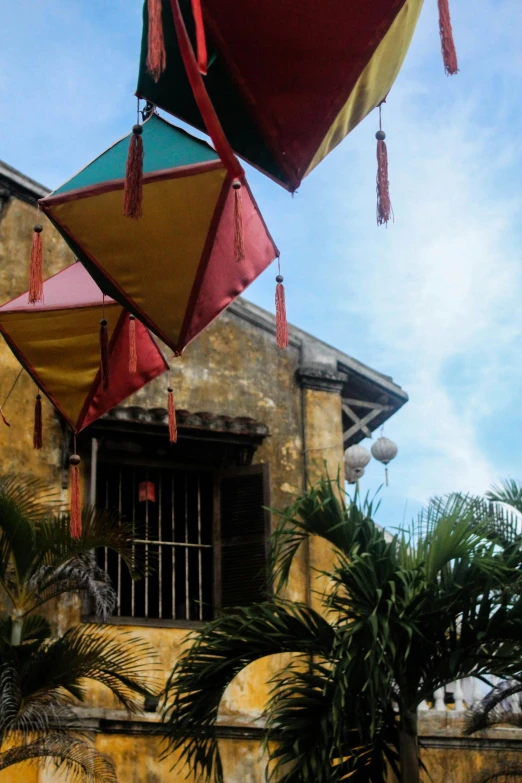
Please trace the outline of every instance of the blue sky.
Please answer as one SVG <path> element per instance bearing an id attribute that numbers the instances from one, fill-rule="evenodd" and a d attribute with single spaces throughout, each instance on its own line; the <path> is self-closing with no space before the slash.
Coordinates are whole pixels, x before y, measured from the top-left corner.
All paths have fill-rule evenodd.
<path id="1" fill-rule="evenodd" d="M 425 0 L 420 22 L 404 66 L 383 110 L 383 126 L 387 134 L 391 189 L 396 222 L 385 229 L 375 225 L 375 116 L 370 116 L 305 181 L 295 198 L 254 171 L 249 180 L 281 252 L 290 321 L 394 378 L 410 395 L 410 403 L 386 425 L 385 433 L 399 444 L 399 455 L 391 467 L 391 487 L 383 493 L 380 520 L 391 527 L 410 517 L 431 495 L 457 490 L 480 492 L 502 477 L 522 475 L 522 394 L 522 220 L 521 171 L 522 5 L 519 0 L 449 0 L 461 72 L 457 77 L 445 77 L 441 61 L 435 0 Z M 141 27 L 141 0 L 0 0 L 0 104 L 2 108 L 0 158 L 53 189 L 131 128 L 135 114 L 134 94 Z M 274 277 L 269 271 L 249 289 L 249 299 L 273 310 Z M 381 465 L 368 466 L 362 489 L 376 490 L 382 478 Z"/>

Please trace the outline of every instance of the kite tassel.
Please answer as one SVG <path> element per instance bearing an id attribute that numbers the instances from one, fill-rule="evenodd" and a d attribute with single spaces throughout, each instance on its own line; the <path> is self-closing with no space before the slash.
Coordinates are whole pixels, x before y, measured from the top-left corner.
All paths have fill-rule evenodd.
<path id="1" fill-rule="evenodd" d="M 175 406 L 173 390 L 171 387 L 168 387 L 168 421 L 169 437 L 169 441 L 173 444 L 177 442 L 177 426 Z"/>
<path id="2" fill-rule="evenodd" d="M 108 328 L 107 330 L 108 323 L 106 318 L 102 318 L 100 321 L 99 342 L 100 346 L 100 370 L 103 389 L 106 392 L 109 388 L 110 382 L 109 365 Z"/>
<path id="3" fill-rule="evenodd" d="M 387 224 L 393 217 L 393 212 L 391 204 L 389 189 L 388 162 L 387 150 L 384 131 L 380 130 L 376 132 L 377 146 L 377 162 L 378 166 L 377 173 L 377 225 Z"/>
<path id="4" fill-rule="evenodd" d="M 71 493 L 70 514 L 70 534 L 72 538 L 77 540 L 81 538 L 82 531 L 81 505 L 79 479 L 79 466 L 81 461 L 78 454 L 72 454 L 69 459 L 70 489 Z"/>
<path id="5" fill-rule="evenodd" d="M 153 80 L 157 83 L 165 70 L 166 66 L 166 51 L 165 47 L 162 17 L 162 4 L 161 0 L 148 0 L 148 47 L 146 67 Z"/>
<path id="6" fill-rule="evenodd" d="M 130 140 L 128 154 L 124 187 L 124 193 L 123 212 L 124 216 L 133 219 L 138 219 L 142 216 L 143 186 L 143 167 L 144 153 L 142 135 L 143 128 L 140 124 L 136 124 L 133 128 L 132 136 Z"/>
<path id="7" fill-rule="evenodd" d="M 289 338 L 288 326 L 286 313 L 285 292 L 283 281 L 283 276 L 279 274 L 276 278 L 277 285 L 276 286 L 275 302 L 276 310 L 276 340 L 278 348 L 284 349 L 288 348 Z"/>
<path id="8" fill-rule="evenodd" d="M 444 68 L 447 75 L 454 75 L 458 73 L 458 64 L 451 22 L 449 6 L 449 0 L 438 0 L 439 22 L 439 27 Z"/>
<path id="9" fill-rule="evenodd" d="M 236 262 L 241 262 L 245 260 L 245 248 L 244 239 L 243 218 L 242 203 L 241 184 L 239 180 L 234 180 L 232 187 L 234 190 L 234 253 Z"/>
<path id="10" fill-rule="evenodd" d="M 196 33 L 197 57 L 198 69 L 202 75 L 206 75 L 208 70 L 208 60 L 205 33 L 201 5 L 201 0 L 192 0 L 192 9 Z"/>
<path id="11" fill-rule="evenodd" d="M 42 235 L 43 227 L 37 223 L 34 227 L 31 252 L 30 271 L 29 298 L 29 303 L 34 304 L 43 302 L 43 250 Z"/>
<path id="12" fill-rule="evenodd" d="M 137 373 L 137 358 L 136 335 L 136 329 L 135 316 L 131 315 L 129 317 L 129 373 Z"/>
<path id="13" fill-rule="evenodd" d="M 42 408 L 41 395 L 37 393 L 35 401 L 34 418 L 33 443 L 34 450 L 41 450 L 43 445 L 43 437 L 42 414 Z"/>
<path id="14" fill-rule="evenodd" d="M 11 426 L 4 414 L 2 408 L 0 408 L 0 416 L 5 426 L 9 427 Z"/>

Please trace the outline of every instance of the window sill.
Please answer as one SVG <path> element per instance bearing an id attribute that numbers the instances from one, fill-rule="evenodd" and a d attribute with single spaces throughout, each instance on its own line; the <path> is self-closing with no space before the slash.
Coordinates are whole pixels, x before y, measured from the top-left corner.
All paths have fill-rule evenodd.
<path id="1" fill-rule="evenodd" d="M 188 629 L 200 629 L 206 624 L 202 621 L 194 621 L 154 618 L 111 617 L 106 620 L 102 620 L 99 616 L 91 615 L 82 615 L 81 620 L 86 623 L 91 623 L 105 625 L 138 626 L 147 627 Z"/>

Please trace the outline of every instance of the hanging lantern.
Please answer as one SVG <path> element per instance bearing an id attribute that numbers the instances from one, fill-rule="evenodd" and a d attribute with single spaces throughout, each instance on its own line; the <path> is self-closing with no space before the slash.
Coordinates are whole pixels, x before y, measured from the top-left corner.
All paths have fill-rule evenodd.
<path id="1" fill-rule="evenodd" d="M 380 437 L 372 444 L 371 451 L 374 458 L 385 465 L 385 472 L 386 486 L 388 486 L 388 470 L 387 466 L 391 460 L 395 458 L 398 452 L 398 446 L 392 441 L 385 437 Z"/>
<path id="2" fill-rule="evenodd" d="M 223 142 L 247 161 L 290 191 L 295 191 L 303 180 L 387 95 L 400 70 L 412 38 L 423 0 L 323 0 L 322 4 L 314 0 L 243 0 L 239 3 L 211 0 L 203 1 L 203 14 L 199 13 L 199 4 L 188 0 L 161 0 L 164 52 L 160 68 L 155 67 L 154 33 L 159 15 L 155 3 L 145 2 L 141 60 L 136 94 L 211 136 L 222 159 L 226 160 L 219 144 Z M 208 60 L 201 48 L 206 40 Z M 201 71 L 209 71 L 204 80 Z"/>
<path id="3" fill-rule="evenodd" d="M 137 360 L 137 372 L 129 373 L 129 315 L 118 303 L 103 296 L 101 291 L 80 263 L 75 263 L 43 283 L 44 303 L 30 304 L 27 292 L 0 307 L 0 332 L 18 360 L 70 426 L 74 433 L 78 433 L 99 417 L 169 368 L 166 361 L 146 328 L 137 320 L 135 324 Z M 108 353 L 107 362 L 111 377 L 110 388 L 104 388 L 100 363 L 100 319 L 107 322 Z M 35 423 L 40 414 L 38 404 L 35 408 Z M 39 429 L 38 441 L 42 437 Z"/>
<path id="4" fill-rule="evenodd" d="M 364 475 L 364 470 L 372 458 L 369 451 L 362 446 L 355 444 L 346 449 L 344 456 L 345 468 L 345 475 L 346 481 L 350 484 L 358 484 L 358 480 Z"/>
<path id="5" fill-rule="evenodd" d="M 140 216 L 131 219 L 123 214 L 122 204 L 129 136 L 119 141 L 52 194 L 41 200 L 40 206 L 86 268 L 106 293 L 123 306 L 179 355 L 188 343 L 217 317 L 279 254 L 269 234 L 237 160 L 238 174 L 233 177 L 212 148 L 206 143 L 189 135 L 153 113 L 140 127 L 144 151 Z"/>

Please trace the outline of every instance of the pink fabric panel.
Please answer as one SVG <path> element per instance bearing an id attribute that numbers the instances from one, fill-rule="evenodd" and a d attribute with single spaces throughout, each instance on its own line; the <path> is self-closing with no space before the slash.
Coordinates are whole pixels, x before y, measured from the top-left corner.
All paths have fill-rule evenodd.
<path id="1" fill-rule="evenodd" d="M 209 260 L 194 307 L 193 314 L 181 349 L 192 340 L 262 273 L 277 255 L 277 251 L 247 187 L 241 189 L 245 253 L 246 259 L 238 264 L 234 255 L 234 190 L 230 188 Z"/>
<path id="2" fill-rule="evenodd" d="M 8 312 L 17 311 L 39 311 L 101 305 L 103 300 L 102 292 L 81 263 L 77 262 L 56 274 L 44 282 L 44 303 L 32 305 L 28 304 L 28 291 L 0 307 L 0 311 Z M 105 296 L 105 303 L 110 304 L 115 301 Z"/>
<path id="3" fill-rule="evenodd" d="M 110 376 L 110 389 L 105 393 L 100 384 L 84 417 L 78 424 L 78 431 L 82 430 L 98 418 L 149 382 L 167 370 L 168 366 L 162 354 L 144 325 L 136 319 L 137 372 L 133 374 L 129 373 L 128 365 L 129 361 L 129 315 L 126 314 L 121 330 L 113 345 L 109 360 Z"/>

